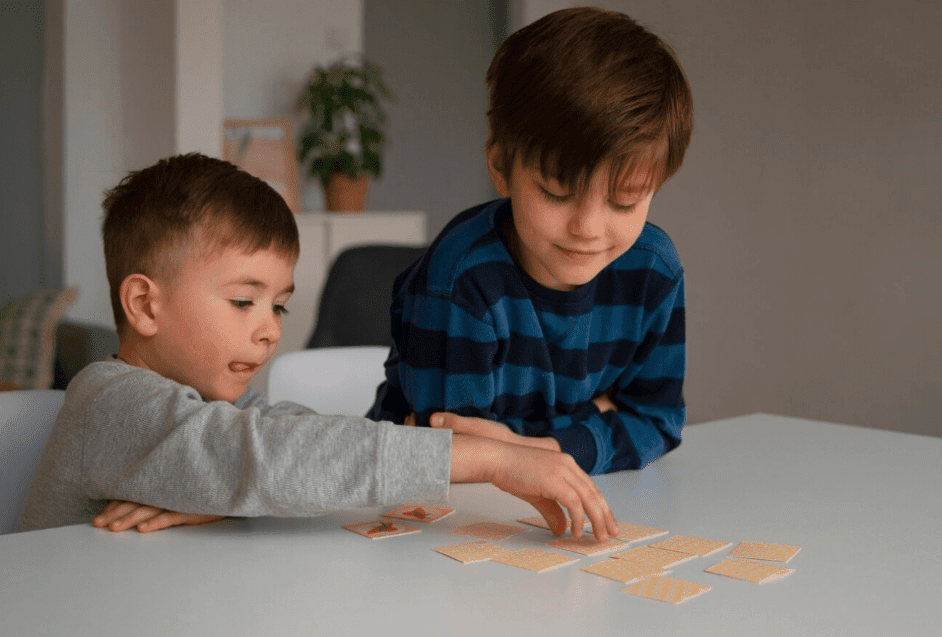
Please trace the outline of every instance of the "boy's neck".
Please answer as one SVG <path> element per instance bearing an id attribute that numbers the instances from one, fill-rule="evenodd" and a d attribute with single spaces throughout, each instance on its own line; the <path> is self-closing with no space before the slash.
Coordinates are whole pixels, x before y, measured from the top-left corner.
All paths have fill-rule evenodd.
<path id="1" fill-rule="evenodd" d="M 126 364 L 146 369 L 152 369 L 146 363 L 146 356 L 142 351 L 143 348 L 141 343 L 134 342 L 140 339 L 134 335 L 126 337 L 122 337 L 116 358 Z"/>

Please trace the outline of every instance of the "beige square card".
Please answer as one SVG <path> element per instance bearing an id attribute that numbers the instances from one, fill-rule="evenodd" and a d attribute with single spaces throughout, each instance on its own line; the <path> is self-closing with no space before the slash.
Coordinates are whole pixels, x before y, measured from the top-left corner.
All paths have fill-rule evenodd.
<path id="1" fill-rule="evenodd" d="M 625 547 L 625 543 L 619 540 L 611 538 L 603 542 L 600 542 L 590 535 L 583 535 L 581 538 L 569 537 L 559 539 L 546 543 L 549 546 L 585 555 L 596 555 L 621 549 Z"/>
<path id="2" fill-rule="evenodd" d="M 696 555 L 683 553 L 649 546 L 640 546 L 610 555 L 610 557 L 622 560 L 632 561 L 641 564 L 645 564 L 662 568 L 667 568 L 694 559 Z"/>
<path id="3" fill-rule="evenodd" d="M 491 560 L 496 556 L 507 551 L 503 548 L 490 542 L 484 541 L 473 542 L 440 547 L 433 549 L 436 551 L 451 558 L 464 563 L 474 563 Z"/>
<path id="4" fill-rule="evenodd" d="M 578 558 L 573 558 L 557 553 L 534 548 L 529 548 L 516 551 L 505 551 L 493 557 L 492 561 L 537 572 L 542 572 L 577 562 Z"/>
<path id="5" fill-rule="evenodd" d="M 709 586 L 668 577 L 651 577 L 642 580 L 626 588 L 620 589 L 620 591 L 636 596 L 677 604 L 711 590 Z"/>
<path id="6" fill-rule="evenodd" d="M 651 528 L 628 523 L 619 523 L 619 534 L 615 537 L 625 542 L 632 542 L 655 538 L 670 533 L 665 530 Z"/>
<path id="7" fill-rule="evenodd" d="M 611 579 L 622 583 L 629 584 L 648 577 L 665 575 L 666 571 L 661 567 L 636 563 L 625 560 L 605 559 L 583 567 L 580 570 Z"/>
<path id="8" fill-rule="evenodd" d="M 782 578 L 793 572 L 794 569 L 758 561 L 738 558 L 724 560 L 706 569 L 707 572 L 761 584 Z"/>
<path id="9" fill-rule="evenodd" d="M 678 552 L 693 555 L 706 556 L 722 550 L 732 545 L 732 543 L 723 541 L 706 539 L 697 537 L 680 535 L 675 535 L 650 545 L 649 546 Z"/>
<path id="10" fill-rule="evenodd" d="M 776 562 L 787 563 L 801 550 L 801 546 L 753 542 L 747 542 L 743 541 L 729 553 L 727 557 L 745 558 Z"/>
<path id="11" fill-rule="evenodd" d="M 492 522 L 478 522 L 453 529 L 453 533 L 458 534 L 469 535 L 483 539 L 495 540 L 499 541 L 518 534 L 526 532 L 526 528 L 508 525 Z"/>

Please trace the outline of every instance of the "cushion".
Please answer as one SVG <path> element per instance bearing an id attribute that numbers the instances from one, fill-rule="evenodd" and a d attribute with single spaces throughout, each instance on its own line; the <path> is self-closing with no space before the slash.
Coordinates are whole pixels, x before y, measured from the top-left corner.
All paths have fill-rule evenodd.
<path id="1" fill-rule="evenodd" d="M 48 389 L 52 386 L 56 327 L 68 306 L 73 302 L 79 292 L 74 288 L 56 290 L 41 290 L 11 301 L 0 310 L 0 383 L 6 388 L 33 389 Z"/>

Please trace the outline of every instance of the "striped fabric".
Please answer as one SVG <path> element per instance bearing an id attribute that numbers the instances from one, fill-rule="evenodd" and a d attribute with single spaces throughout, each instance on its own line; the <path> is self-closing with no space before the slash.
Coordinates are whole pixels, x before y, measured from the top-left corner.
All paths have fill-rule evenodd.
<path id="1" fill-rule="evenodd" d="M 516 265 L 498 228 L 511 214 L 509 200 L 499 200 L 464 211 L 449 224 L 419 263 L 396 279 L 392 309 L 392 329 L 395 345 L 386 364 L 387 381 L 381 386 L 370 417 L 398 422 L 414 411 L 419 425 L 427 425 L 431 413 L 441 410 L 493 419 L 526 436 L 553 436 L 585 471 L 596 474 L 641 467 L 679 445 L 685 416 L 682 388 L 685 369 L 685 325 L 683 269 L 666 233 L 649 223 L 633 247 L 588 283 L 571 292 L 548 289 L 537 284 Z M 618 411 L 600 412 L 591 399 L 609 388 Z"/>

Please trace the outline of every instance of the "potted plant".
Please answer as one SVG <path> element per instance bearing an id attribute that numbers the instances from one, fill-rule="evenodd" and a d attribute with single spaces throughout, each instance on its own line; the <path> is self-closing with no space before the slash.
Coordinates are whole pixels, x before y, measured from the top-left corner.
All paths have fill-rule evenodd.
<path id="1" fill-rule="evenodd" d="M 386 116 L 380 101 L 391 99 L 391 95 L 382 78 L 382 68 L 365 60 L 342 59 L 325 67 L 317 66 L 298 99 L 298 107 L 309 117 L 299 136 L 298 158 L 311 177 L 318 177 L 325 189 L 325 206 L 328 211 L 363 211 L 369 176 L 377 178 L 382 174 L 382 157 L 385 141 L 384 133 Z"/>

